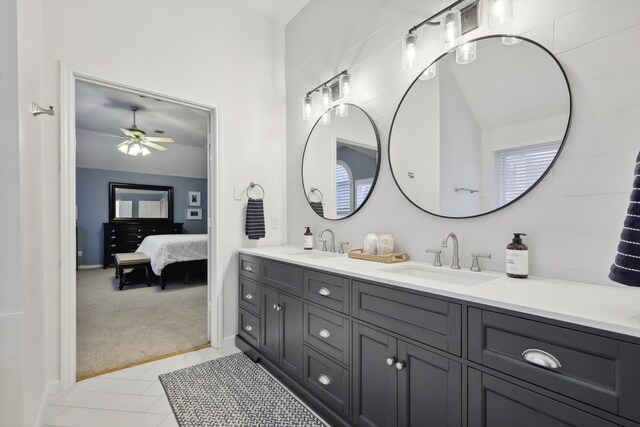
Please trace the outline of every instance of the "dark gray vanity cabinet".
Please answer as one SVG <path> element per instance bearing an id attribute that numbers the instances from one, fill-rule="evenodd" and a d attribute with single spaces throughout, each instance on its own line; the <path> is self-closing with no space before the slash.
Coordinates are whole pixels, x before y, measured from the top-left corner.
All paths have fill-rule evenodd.
<path id="1" fill-rule="evenodd" d="M 356 425 L 369 427 L 376 426 L 396 426 L 403 427 L 428 425 L 456 427 L 462 425 L 462 373 L 460 364 L 425 348 L 393 337 L 387 334 L 354 322 L 354 381 L 353 388 L 354 410 L 353 417 Z"/>

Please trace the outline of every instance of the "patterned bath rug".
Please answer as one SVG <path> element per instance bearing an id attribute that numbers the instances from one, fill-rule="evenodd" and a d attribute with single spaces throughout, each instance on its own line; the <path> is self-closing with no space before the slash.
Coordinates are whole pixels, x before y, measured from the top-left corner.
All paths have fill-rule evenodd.
<path id="1" fill-rule="evenodd" d="M 326 425 L 316 415 L 300 402 L 284 387 L 242 352 L 231 355 L 165 374 L 159 377 L 180 427 L 207 427 L 219 426 L 230 427 L 253 426 L 272 427 L 276 426 L 289 427 L 322 427 Z"/>

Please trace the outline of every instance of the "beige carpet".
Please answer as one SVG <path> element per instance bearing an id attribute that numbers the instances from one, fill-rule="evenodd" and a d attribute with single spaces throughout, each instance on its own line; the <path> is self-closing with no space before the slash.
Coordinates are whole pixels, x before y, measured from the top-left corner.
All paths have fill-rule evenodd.
<path id="1" fill-rule="evenodd" d="M 206 277 L 194 277 L 187 286 L 181 278 L 167 279 L 167 288 L 162 292 L 158 283 L 148 287 L 144 284 L 125 286 L 124 291 L 119 291 L 113 268 L 99 269 L 77 271 L 77 376 L 83 376 L 191 348 L 207 343 L 207 294 Z"/>

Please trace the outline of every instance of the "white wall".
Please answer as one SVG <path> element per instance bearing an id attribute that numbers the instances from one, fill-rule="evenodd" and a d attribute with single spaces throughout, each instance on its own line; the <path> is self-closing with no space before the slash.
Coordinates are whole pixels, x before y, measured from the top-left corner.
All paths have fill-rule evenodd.
<path id="1" fill-rule="evenodd" d="M 34 100 L 59 108 L 59 71 L 60 61 L 89 73 L 135 87 L 204 104 L 219 106 L 221 137 L 221 176 L 219 202 L 221 229 L 221 256 L 224 273 L 224 333 L 228 338 L 236 333 L 237 265 L 235 252 L 238 247 L 281 244 L 285 242 L 286 228 L 267 229 L 267 238 L 256 242 L 246 239 L 243 228 L 246 194 L 242 201 L 234 201 L 234 186 L 245 189 L 251 180 L 260 183 L 266 190 L 265 208 L 267 217 L 277 216 L 281 225 L 286 219 L 284 68 L 284 32 L 282 27 L 263 17 L 240 8 L 229 1 L 171 1 L 150 3 L 145 1 L 34 1 L 20 1 L 19 12 L 24 18 L 21 31 L 33 31 L 40 41 L 43 58 L 43 94 L 21 98 L 21 111 L 28 108 L 26 102 Z M 24 163 L 30 167 L 24 176 L 32 185 L 23 194 L 23 213 L 30 216 L 29 227 L 23 228 L 23 241 L 36 252 L 30 254 L 29 259 L 40 259 L 33 280 L 39 284 L 34 296 L 47 303 L 37 311 L 46 317 L 41 325 L 42 337 L 34 333 L 29 338 L 41 339 L 45 347 L 47 380 L 59 379 L 60 223 L 60 135 L 59 116 L 35 119 L 43 129 L 42 134 L 27 147 L 31 156 L 24 155 Z M 38 7 L 42 13 L 42 26 L 37 19 Z M 26 75 L 22 81 L 32 83 Z"/>
<path id="2" fill-rule="evenodd" d="M 22 343 L 23 321 L 23 304 L 20 268 L 20 202 L 18 101 L 17 80 L 18 76 L 17 39 L 17 20 L 16 1 L 0 1 L 0 148 L 3 152 L 0 156 L 0 228 L 0 296 L 0 427 L 21 426 L 23 419 L 22 409 L 23 399 L 23 347 Z"/>
<path id="3" fill-rule="evenodd" d="M 573 94 L 573 125 L 565 148 L 552 172 L 524 199 L 505 209 L 487 216 L 466 220 L 436 218 L 418 210 L 405 199 L 394 184 L 385 153 L 390 124 L 396 107 L 409 84 L 418 73 L 403 72 L 401 68 L 400 40 L 410 27 L 447 5 L 449 1 L 312 1 L 286 28 L 288 223 L 290 242 L 298 244 L 303 225 L 311 225 L 314 232 L 327 225 L 335 230 L 339 239 L 351 242 L 350 248 L 358 248 L 366 232 L 394 232 L 399 250 L 406 251 L 416 260 L 432 261 L 423 254 L 424 248 L 438 246 L 444 232 L 453 231 L 459 235 L 461 261 L 464 267 L 470 267 L 470 252 L 476 250 L 491 252 L 494 258 L 482 262 L 484 268 L 504 272 L 504 251 L 513 231 L 527 232 L 532 274 L 606 284 L 608 270 L 613 260 L 627 206 L 640 133 L 640 55 L 629 54 L 631 47 L 640 45 L 640 2 L 633 0 L 514 0 L 515 23 L 503 32 L 523 34 L 547 47 L 556 55 L 568 74 Z M 311 125 L 301 120 L 301 99 L 309 89 L 346 67 L 353 75 L 352 99 L 374 117 L 383 138 L 383 154 L 379 181 L 368 202 L 356 216 L 345 220 L 331 223 L 314 215 L 300 189 L 300 163 L 303 145 Z M 428 39 L 422 45 L 421 61 L 424 68 L 441 53 L 438 28 L 426 28 Z M 486 27 L 486 2 L 481 2 L 482 26 L 464 37 L 473 38 L 491 33 Z M 451 258 L 450 250 L 445 250 L 445 263 Z"/>

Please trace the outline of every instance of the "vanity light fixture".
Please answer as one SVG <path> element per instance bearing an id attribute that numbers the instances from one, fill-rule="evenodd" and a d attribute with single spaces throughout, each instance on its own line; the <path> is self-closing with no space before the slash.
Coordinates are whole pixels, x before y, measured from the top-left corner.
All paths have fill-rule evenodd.
<path id="1" fill-rule="evenodd" d="M 495 29 L 507 24 L 513 22 L 513 4 L 512 0 L 489 0 L 490 4 L 489 6 L 488 27 L 491 29 Z"/>
<path id="2" fill-rule="evenodd" d="M 435 62 L 425 70 L 419 77 L 419 79 L 424 81 L 433 79 L 437 74 L 437 63 Z"/>
<path id="3" fill-rule="evenodd" d="M 458 0 L 411 28 L 402 40 L 402 66 L 405 71 L 411 69 L 417 60 L 418 54 L 419 37 L 416 31 L 420 28 L 426 25 L 441 27 L 442 39 L 447 50 L 453 49 L 459 45 L 461 36 L 477 28 L 478 28 L 479 0 Z M 443 17 L 438 21 L 439 17 Z"/>
<path id="4" fill-rule="evenodd" d="M 456 63 L 463 65 L 468 64 L 472 62 L 476 59 L 476 41 L 473 42 L 465 43 L 458 47 L 456 51 Z"/>
<path id="5" fill-rule="evenodd" d="M 320 92 L 320 105 L 319 110 L 322 115 L 320 119 L 319 123 L 323 125 L 328 125 L 331 121 L 331 112 L 334 108 L 333 107 L 334 100 L 338 100 L 338 104 L 335 108 L 336 116 L 340 117 L 344 117 L 348 115 L 348 106 L 345 101 L 351 91 L 352 79 L 351 75 L 345 70 L 319 85 L 307 93 L 302 102 L 302 118 L 306 121 L 312 120 L 314 113 L 314 101 L 312 96 L 316 92 Z M 338 97 L 333 97 L 335 93 Z"/>

